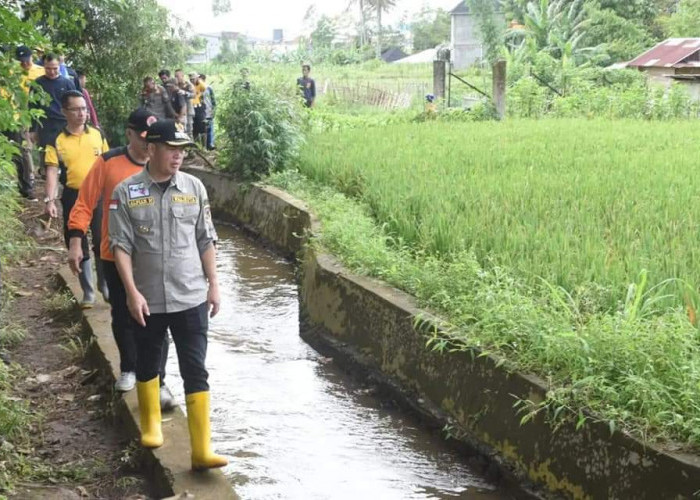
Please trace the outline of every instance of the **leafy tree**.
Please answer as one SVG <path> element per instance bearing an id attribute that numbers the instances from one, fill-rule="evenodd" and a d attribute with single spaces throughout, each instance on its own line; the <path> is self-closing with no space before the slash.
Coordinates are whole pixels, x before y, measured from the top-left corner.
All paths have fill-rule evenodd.
<path id="1" fill-rule="evenodd" d="M 467 0 L 467 5 L 470 11 L 477 20 L 482 41 L 486 49 L 486 58 L 492 66 L 500 59 L 504 51 L 504 38 L 503 25 L 499 21 L 497 13 L 500 4 L 489 0 Z"/>
<path id="2" fill-rule="evenodd" d="M 28 95 L 22 85 L 22 75 L 18 62 L 13 58 L 16 45 L 24 44 L 30 46 L 43 45 L 47 42 L 37 31 L 31 23 L 22 22 L 12 10 L 0 5 L 0 48 L 0 116 L 0 144 L 0 218 L 3 222 L 0 228 L 0 293 L 3 284 L 2 265 L 13 257 L 18 248 L 16 237 L 20 232 L 21 224 L 16 216 L 21 207 L 14 201 L 17 197 L 15 167 L 12 161 L 13 156 L 19 154 L 18 144 L 10 141 L 4 133 L 16 132 L 28 127 L 33 116 L 37 116 L 42 112 L 28 111 Z M 12 464 L 17 463 L 16 456 L 11 447 L 0 447 L 0 462 L 8 464 L 0 473 L 0 484 L 6 489 L 12 489 L 13 476 L 17 473 Z M 10 418 L 2 422 L 4 435 L 8 443 L 26 431 L 20 421 L 14 421 Z"/>
<path id="3" fill-rule="evenodd" d="M 188 41 L 189 46 L 194 50 L 199 52 L 200 51 L 204 50 L 207 46 L 207 40 L 203 37 L 195 36 L 191 38 Z"/>
<path id="4" fill-rule="evenodd" d="M 213 14 L 217 16 L 223 14 L 230 12 L 231 8 L 231 4 L 230 0 L 213 0 L 212 5 L 212 10 Z"/>
<path id="5" fill-rule="evenodd" d="M 229 38 L 225 37 L 221 43 L 221 48 L 219 53 L 216 57 L 216 61 L 220 63 L 227 64 L 233 64 L 237 62 L 237 55 L 233 50 Z"/>
<path id="6" fill-rule="evenodd" d="M 681 0 L 677 7 L 676 12 L 666 19 L 663 22 L 667 35 L 674 37 L 700 37 L 700 0 Z"/>
<path id="7" fill-rule="evenodd" d="M 511 28 L 508 33 L 509 38 L 515 36 L 525 38 L 520 50 L 526 50 L 532 59 L 537 52 L 544 51 L 556 58 L 571 57 L 580 62 L 584 61 L 594 52 L 594 48 L 585 45 L 586 30 L 590 22 L 587 16 L 586 5 L 583 0 L 537 0 L 528 3 L 522 20 L 523 25 Z"/>
<path id="8" fill-rule="evenodd" d="M 366 23 L 368 5 L 367 0 L 350 0 L 347 6 L 345 11 L 348 12 L 355 4 L 359 11 L 360 16 L 359 33 L 359 44 L 362 48 L 367 42 L 368 33 L 367 32 L 367 21 Z"/>
<path id="9" fill-rule="evenodd" d="M 249 56 L 251 52 L 250 46 L 247 39 L 244 35 L 239 35 L 236 42 L 237 50 L 237 58 L 239 62 L 246 60 Z"/>
<path id="10" fill-rule="evenodd" d="M 318 20 L 315 28 L 311 35 L 311 40 L 314 48 L 330 48 L 336 35 L 336 27 L 333 19 L 323 14 Z"/>
<path id="11" fill-rule="evenodd" d="M 376 17 L 376 27 L 377 31 L 376 35 L 375 52 L 376 59 L 381 59 L 382 49 L 382 13 L 387 12 L 396 5 L 396 0 L 367 0 L 369 5 L 375 13 Z"/>
<path id="12" fill-rule="evenodd" d="M 618 15 L 611 9 L 602 9 L 594 4 L 588 4 L 587 9 L 588 23 L 582 43 L 587 46 L 598 46 L 601 56 L 597 63 L 604 65 L 616 62 L 629 60 L 653 45 L 653 40 L 649 32 L 641 24 Z"/>
<path id="13" fill-rule="evenodd" d="M 74 66 L 87 72 L 90 77 L 90 86 L 100 114 L 100 121 L 112 143 L 122 142 L 125 121 L 128 114 L 137 104 L 142 77 L 155 74 L 162 67 L 174 67 L 182 64 L 188 51 L 184 40 L 176 37 L 170 28 L 167 9 L 159 5 L 156 0 L 67 0 L 57 3 L 53 0 L 28 0 L 21 3 L 26 19 L 50 36 L 53 43 L 65 46 Z"/>
<path id="14" fill-rule="evenodd" d="M 415 15 L 409 26 L 413 39 L 413 51 L 419 51 L 429 49 L 449 40 L 450 36 L 451 22 L 450 13 L 441 8 L 435 9 L 424 7 L 421 11 Z"/>

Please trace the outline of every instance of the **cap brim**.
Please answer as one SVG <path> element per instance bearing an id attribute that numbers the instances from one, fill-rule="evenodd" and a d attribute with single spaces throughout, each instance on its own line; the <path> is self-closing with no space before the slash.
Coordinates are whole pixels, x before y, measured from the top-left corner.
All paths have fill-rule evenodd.
<path id="1" fill-rule="evenodd" d="M 195 143 L 189 140 L 180 139 L 182 140 L 167 141 L 163 141 L 167 144 L 173 146 L 195 146 Z"/>

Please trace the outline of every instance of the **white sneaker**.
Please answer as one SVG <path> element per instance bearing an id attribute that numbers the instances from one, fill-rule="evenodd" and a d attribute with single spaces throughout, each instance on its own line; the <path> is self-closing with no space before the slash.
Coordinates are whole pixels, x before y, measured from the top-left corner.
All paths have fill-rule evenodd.
<path id="1" fill-rule="evenodd" d="M 115 383 L 114 387 L 116 391 L 123 392 L 127 392 L 133 389 L 135 385 L 136 380 L 136 376 L 134 372 L 122 372 Z"/>
<path id="2" fill-rule="evenodd" d="M 162 411 L 168 411 L 173 410 L 175 406 L 174 399 L 171 392 L 166 385 L 160 385 L 160 405 Z"/>

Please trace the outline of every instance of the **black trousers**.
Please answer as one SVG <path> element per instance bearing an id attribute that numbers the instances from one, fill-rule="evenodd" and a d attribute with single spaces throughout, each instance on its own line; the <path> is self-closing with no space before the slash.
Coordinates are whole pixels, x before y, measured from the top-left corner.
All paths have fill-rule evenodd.
<path id="1" fill-rule="evenodd" d="M 118 272 L 115 262 L 102 259 L 102 264 L 110 296 L 110 300 L 112 324 L 112 332 L 120 354 L 120 371 L 125 372 L 136 372 L 137 362 L 137 347 L 133 325 L 136 324 L 130 318 L 130 314 L 128 310 L 125 289 Z M 165 335 L 161 346 L 160 379 L 162 384 L 165 377 L 165 368 L 167 361 L 169 346 L 167 335 Z"/>
<path id="2" fill-rule="evenodd" d="M 136 377 L 139 382 L 146 382 L 157 376 L 162 356 L 161 346 L 169 326 L 177 352 L 179 368 L 184 384 L 185 394 L 189 394 L 209 390 L 208 379 L 208 373 L 205 367 L 205 362 L 207 347 L 208 313 L 207 301 L 198 306 L 180 312 L 152 314 L 146 318 L 146 326 L 142 327 L 131 318 L 134 327 L 137 347 L 137 362 Z"/>
<path id="3" fill-rule="evenodd" d="M 20 150 L 20 154 L 13 155 L 12 161 L 16 168 L 19 192 L 23 197 L 34 197 L 34 182 L 33 165 L 31 157 L 31 151 L 23 146 L 23 134 L 20 130 L 13 132 L 2 132 L 8 139 L 16 143 Z"/>
<path id="4" fill-rule="evenodd" d="M 69 247 L 68 224 L 70 213 L 77 200 L 78 194 L 78 190 L 65 186 L 61 198 L 63 222 L 64 240 L 66 247 Z M 92 235 L 93 248 L 96 258 L 100 258 L 101 219 L 102 221 L 102 207 L 100 203 L 94 208 L 93 217 L 91 221 L 90 228 Z M 81 238 L 81 243 L 84 261 L 90 258 L 88 237 L 86 235 Z"/>
<path id="5" fill-rule="evenodd" d="M 195 112 L 193 128 L 193 138 L 195 142 L 199 142 L 202 146 L 204 143 L 202 139 L 206 140 L 207 129 L 206 126 L 206 114 L 204 106 L 200 105 L 201 106 L 195 107 Z"/>

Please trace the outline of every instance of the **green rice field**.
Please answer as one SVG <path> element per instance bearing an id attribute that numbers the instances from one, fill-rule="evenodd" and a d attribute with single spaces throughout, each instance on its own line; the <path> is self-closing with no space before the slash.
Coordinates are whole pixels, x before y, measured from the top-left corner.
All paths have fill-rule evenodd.
<path id="1" fill-rule="evenodd" d="M 368 203 L 376 219 L 410 247 L 444 256 L 472 248 L 479 260 L 505 266 L 532 281 L 539 277 L 570 290 L 592 282 L 609 290 L 608 299 L 623 299 L 627 288 L 645 268 L 653 285 L 669 278 L 680 278 L 698 286 L 700 279 L 700 124 L 691 121 L 675 122 L 549 120 L 448 124 L 411 124 L 314 136 L 301 159 L 301 173 Z"/>
<path id="2" fill-rule="evenodd" d="M 520 370 L 538 374 L 550 387 L 547 400 L 537 405 L 515 402 L 525 421 L 541 411 L 553 418 L 595 419 L 608 423 L 612 432 L 620 429 L 656 443 L 673 442 L 694 450 L 700 449 L 700 334 L 697 317 L 700 278 L 698 208 L 700 204 L 700 183 L 697 172 L 700 125 L 690 121 L 670 122 L 570 120 L 514 121 L 505 122 L 400 124 L 312 135 L 303 151 L 299 174 L 281 173 L 269 180 L 307 201 L 323 222 L 320 243 L 356 272 L 375 276 L 415 296 L 421 305 L 439 313 L 445 320 L 446 333 L 437 333 L 427 341 L 430 349 L 475 349 L 501 357 Z"/>

